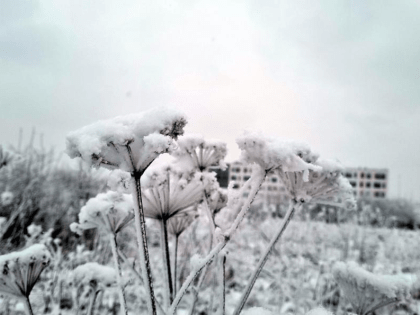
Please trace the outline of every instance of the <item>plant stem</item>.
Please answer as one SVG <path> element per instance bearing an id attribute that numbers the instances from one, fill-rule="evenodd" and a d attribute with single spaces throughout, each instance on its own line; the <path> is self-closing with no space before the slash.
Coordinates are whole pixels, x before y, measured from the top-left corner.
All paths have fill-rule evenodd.
<path id="1" fill-rule="evenodd" d="M 93 315 L 94 313 L 94 307 L 96 299 L 98 295 L 98 294 L 101 290 L 92 289 L 92 294 L 91 294 L 88 308 L 87 315 Z"/>
<path id="2" fill-rule="evenodd" d="M 217 314 L 220 315 L 225 315 L 225 314 L 226 294 L 225 296 L 226 290 L 225 267 L 226 259 L 226 254 L 219 254 L 220 258 L 218 266 L 219 268 L 218 272 L 219 278 L 219 283 L 220 293 L 218 310 Z"/>
<path id="3" fill-rule="evenodd" d="M 117 244 L 116 240 L 116 236 L 114 233 L 110 233 L 110 240 L 112 252 L 114 260 L 115 267 L 117 272 L 117 279 L 119 290 L 118 290 L 121 307 L 121 310 L 123 314 L 127 315 L 127 310 L 126 301 L 123 282 L 122 281 L 121 268 L 118 257 Z"/>
<path id="4" fill-rule="evenodd" d="M 141 185 L 140 181 L 141 173 L 135 171 L 134 176 L 134 185 L 132 193 L 134 201 L 134 206 L 136 235 L 139 248 L 139 259 L 142 276 L 147 297 L 146 298 L 149 314 L 156 315 L 156 305 L 153 287 L 147 241 L 146 229 L 141 193 Z"/>
<path id="5" fill-rule="evenodd" d="M 164 274 L 165 279 L 167 285 L 165 289 L 165 300 L 163 305 L 166 310 L 170 305 L 172 303 L 173 297 L 172 279 L 170 261 L 170 256 L 168 242 L 167 219 L 160 219 L 161 231 L 161 244 L 163 264 L 165 269 Z"/>
<path id="6" fill-rule="evenodd" d="M 279 240 L 285 230 L 291 219 L 295 211 L 295 208 L 300 208 L 302 205 L 295 202 L 297 201 L 291 200 L 289 207 L 282 224 L 278 230 L 263 254 L 249 281 L 246 289 L 243 294 L 239 303 L 233 314 L 235 315 L 239 315 L 243 308 L 246 302 L 255 283 L 257 278 L 261 272 L 265 264 L 268 259 L 269 255 L 277 241 Z"/>
<path id="7" fill-rule="evenodd" d="M 23 301 L 25 308 L 26 311 L 28 315 L 33 315 L 33 313 L 31 305 L 29 299 L 29 297 L 25 297 L 23 300 Z"/>
<path id="8" fill-rule="evenodd" d="M 398 298 L 392 298 L 385 301 L 381 302 L 374 306 L 363 314 L 364 315 L 368 315 L 366 314 L 372 313 L 378 309 L 391 304 L 396 303 L 399 301 Z"/>
<path id="9" fill-rule="evenodd" d="M 178 249 L 179 235 L 175 235 L 175 241 L 174 258 L 174 267 L 173 284 L 173 290 L 174 290 L 173 294 L 176 295 L 177 291 L 177 263 Z"/>
<path id="10" fill-rule="evenodd" d="M 244 217 L 251 205 L 254 200 L 256 195 L 265 179 L 268 172 L 261 169 L 261 173 L 260 173 L 254 185 L 253 184 L 249 193 L 248 197 L 243 205 L 241 210 L 234 221 L 229 229 L 225 234 L 223 240 L 219 242 L 201 262 L 192 270 L 175 297 L 173 302 L 168 312 L 169 315 L 175 315 L 176 310 L 183 296 L 190 285 L 194 280 L 200 273 L 202 269 L 209 265 L 216 255 L 224 248 L 231 238 L 234 233 L 238 228 Z"/>

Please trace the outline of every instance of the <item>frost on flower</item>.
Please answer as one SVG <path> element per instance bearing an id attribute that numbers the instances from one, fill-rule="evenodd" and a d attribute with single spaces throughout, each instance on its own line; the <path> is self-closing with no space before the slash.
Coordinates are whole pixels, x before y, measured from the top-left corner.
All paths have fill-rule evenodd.
<path id="1" fill-rule="evenodd" d="M 28 297 L 32 289 L 39 278 L 41 273 L 49 264 L 51 259 L 51 255 L 46 246 L 41 244 L 35 244 L 21 251 L 0 256 L 0 293 L 3 293 L 17 297 Z"/>
<path id="2" fill-rule="evenodd" d="M 193 212 L 189 212 L 191 213 L 182 213 L 171 217 L 168 221 L 168 232 L 172 234 L 173 235 L 177 236 L 181 235 L 183 231 L 185 231 L 192 222 L 197 218 L 198 214 L 199 213 Z"/>
<path id="3" fill-rule="evenodd" d="M 70 227 L 73 232 L 80 234 L 83 230 L 95 228 L 103 229 L 109 232 L 117 233 L 128 224 L 129 224 L 134 217 L 133 208 L 133 201 L 131 195 L 118 193 L 118 192 L 109 191 L 106 193 L 100 193 L 95 198 L 91 198 L 81 210 L 79 214 L 79 223 L 73 223 Z"/>
<path id="4" fill-rule="evenodd" d="M 7 206 L 13 203 L 14 195 L 13 193 L 9 191 L 6 191 L 2 193 L 0 197 L 1 203 L 3 206 Z"/>
<path id="5" fill-rule="evenodd" d="M 305 315 L 333 315 L 333 313 L 332 312 L 328 310 L 323 307 L 317 307 L 307 312 Z"/>
<path id="6" fill-rule="evenodd" d="M 331 205 L 344 207 L 345 208 L 355 208 L 355 200 L 352 192 L 352 188 L 347 179 L 342 176 L 343 167 L 338 161 L 317 159 L 312 162 L 321 169 L 317 170 L 309 170 L 305 179 L 305 174 L 300 172 L 282 172 L 280 169 L 278 173 L 289 193 L 295 200 L 302 202 L 308 202 Z"/>
<path id="7" fill-rule="evenodd" d="M 314 154 L 306 144 L 290 141 L 282 141 L 275 138 L 266 136 L 260 133 L 252 132 L 246 132 L 235 140 L 242 151 L 241 156 L 242 160 L 246 163 L 254 163 L 258 164 L 266 171 L 268 171 L 280 168 L 285 172 L 303 172 L 307 174 L 309 170 L 320 170 L 320 166 L 318 166 L 311 163 L 318 158 L 317 154 Z"/>
<path id="8" fill-rule="evenodd" d="M 101 265 L 95 262 L 89 262 L 79 266 L 73 270 L 73 280 L 76 285 L 83 284 L 92 284 L 92 283 L 108 287 L 116 284 L 116 272 L 114 268 L 107 266 Z"/>
<path id="9" fill-rule="evenodd" d="M 203 194 L 203 175 L 198 173 L 186 172 L 170 164 L 165 163 L 148 170 L 144 177 L 142 188 L 142 192 L 144 211 L 145 217 L 167 220 L 173 216 L 185 213 L 190 213 L 195 214 L 199 203 L 201 202 Z"/>
<path id="10" fill-rule="evenodd" d="M 201 135 L 193 134 L 189 134 L 179 138 L 177 142 L 179 148 L 172 153 L 179 158 L 180 162 L 192 165 L 197 169 L 201 171 L 208 169 L 210 167 L 219 167 L 225 170 L 226 166 L 224 159 L 227 153 L 227 148 L 226 143 L 218 140 L 206 139 Z"/>
<path id="11" fill-rule="evenodd" d="M 130 190 L 131 174 L 125 171 L 123 171 L 119 169 L 112 171 L 108 178 L 107 184 L 110 189 L 121 193 L 130 193 Z"/>
<path id="12" fill-rule="evenodd" d="M 129 172 L 136 171 L 142 172 L 160 153 L 169 151 L 173 148 L 172 139 L 176 139 L 178 135 L 182 135 L 186 120 L 183 114 L 176 110 L 167 108 L 157 108 L 140 113 L 123 116 L 119 116 L 113 119 L 99 121 L 70 133 L 67 137 L 67 152 L 71 158 L 80 157 L 91 165 L 100 166 L 111 169 L 121 169 Z"/>
<path id="13" fill-rule="evenodd" d="M 333 269 L 333 274 L 348 301 L 352 304 L 354 310 L 357 314 L 362 315 L 381 306 L 400 301 L 410 298 L 410 290 L 415 278 L 410 281 L 403 275 L 377 275 L 363 269 L 354 262 L 345 263 L 343 262 L 337 262 Z"/>
<path id="14" fill-rule="evenodd" d="M 203 178 L 204 184 L 205 189 L 204 190 L 207 198 L 208 204 L 213 216 L 217 213 L 223 208 L 227 205 L 228 199 L 227 193 L 225 190 L 221 189 L 216 177 L 216 173 L 213 172 L 209 173 L 203 174 Z"/>

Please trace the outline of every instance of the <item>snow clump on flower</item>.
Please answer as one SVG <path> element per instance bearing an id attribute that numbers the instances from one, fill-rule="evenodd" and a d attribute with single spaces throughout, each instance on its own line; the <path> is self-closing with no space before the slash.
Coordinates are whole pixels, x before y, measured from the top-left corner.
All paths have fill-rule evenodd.
<path id="1" fill-rule="evenodd" d="M 79 223 L 74 223 L 70 225 L 71 230 L 76 233 L 80 234 L 82 230 L 96 228 L 103 229 L 108 232 L 117 233 L 123 228 L 130 223 L 134 217 L 133 208 L 133 201 L 131 195 L 110 191 L 106 193 L 100 193 L 95 197 L 90 199 L 82 208 L 79 214 Z"/>
<path id="2" fill-rule="evenodd" d="M 13 193 L 9 191 L 6 191 L 2 193 L 0 197 L 1 203 L 3 206 L 7 206 L 11 204 L 12 204 L 14 198 L 14 194 Z"/>
<path id="3" fill-rule="evenodd" d="M 258 164 L 266 171 L 268 171 L 280 168 L 285 172 L 303 172 L 308 175 L 309 170 L 321 170 L 321 167 L 311 163 L 317 159 L 318 155 L 313 153 L 306 144 L 290 141 L 282 141 L 275 138 L 266 136 L 260 133 L 252 132 L 246 132 L 235 140 L 242 151 L 241 158 L 245 163 L 254 163 Z"/>
<path id="4" fill-rule="evenodd" d="M 121 193 L 129 193 L 130 191 L 131 179 L 131 174 L 125 171 L 123 171 L 119 169 L 115 170 L 113 170 L 110 174 L 108 178 L 107 184 L 110 189 Z"/>
<path id="5" fill-rule="evenodd" d="M 414 277 L 410 282 L 404 275 L 376 275 L 360 267 L 354 262 L 345 263 L 343 262 L 337 262 L 333 268 L 333 274 L 348 301 L 352 304 L 355 313 L 363 315 L 372 310 L 382 303 L 391 302 L 396 302 L 410 298 L 410 288 L 415 281 Z"/>
<path id="6" fill-rule="evenodd" d="M 116 272 L 114 268 L 107 266 L 101 265 L 95 262 L 89 262 L 79 266 L 73 270 L 73 277 L 74 283 L 79 284 L 89 284 L 93 283 L 104 286 L 108 287 L 116 284 Z"/>
<path id="7" fill-rule="evenodd" d="M 17 297 L 28 297 L 43 270 L 48 266 L 51 260 L 51 255 L 46 246 L 42 244 L 36 244 L 18 252 L 14 252 L 0 256 L 0 293 L 3 293 Z"/>
<path id="8" fill-rule="evenodd" d="M 227 153 L 227 147 L 226 143 L 219 140 L 211 139 L 204 139 L 203 135 L 193 134 L 190 134 L 180 137 L 177 142 L 179 148 L 173 152 L 174 156 L 178 157 L 180 163 L 184 163 L 190 165 L 194 165 L 194 167 L 200 171 L 206 170 L 210 167 L 218 167 L 222 169 L 226 169 L 227 165 L 225 164 L 224 159 Z"/>
<path id="9" fill-rule="evenodd" d="M 307 312 L 305 315 L 333 315 L 333 313 L 332 312 L 328 310 L 323 307 L 317 307 Z"/>
<path id="10" fill-rule="evenodd" d="M 166 108 L 157 108 L 140 113 L 123 116 L 119 116 L 113 119 L 100 121 L 72 132 L 67 137 L 67 152 L 71 158 L 80 157 L 90 165 L 99 166 L 111 169 L 115 169 L 119 168 L 128 172 L 139 171 L 143 171 L 160 153 L 169 151 L 173 149 L 172 139 L 176 139 L 178 135 L 183 135 L 183 128 L 186 124 L 185 116 L 177 110 Z"/>

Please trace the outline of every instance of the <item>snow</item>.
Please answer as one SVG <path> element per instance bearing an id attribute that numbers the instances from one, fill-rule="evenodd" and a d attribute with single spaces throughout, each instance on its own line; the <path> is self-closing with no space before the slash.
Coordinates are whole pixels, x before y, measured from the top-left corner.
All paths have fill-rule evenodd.
<path id="1" fill-rule="evenodd" d="M 112 267 L 101 265 L 95 262 L 90 262 L 79 266 L 73 270 L 73 279 L 76 284 L 82 283 L 87 284 L 91 283 L 91 281 L 96 281 L 99 285 L 110 286 L 116 284 L 116 273 L 114 268 Z"/>
<path id="2" fill-rule="evenodd" d="M 201 171 L 209 168 L 210 167 L 218 167 L 225 170 L 227 166 L 224 161 L 227 153 L 227 146 L 225 142 L 214 139 L 204 139 L 203 135 L 195 134 L 188 134 L 179 138 L 177 142 L 179 148 L 172 153 L 179 159 L 179 163 L 186 165 L 192 165 L 197 169 Z"/>
<path id="3" fill-rule="evenodd" d="M 410 297 L 410 291 L 411 287 L 416 280 L 415 278 L 407 279 L 407 275 L 380 275 L 374 274 L 362 268 L 354 262 L 350 262 L 346 263 L 342 262 L 337 262 L 333 268 L 333 275 L 343 291 L 345 296 L 355 309 L 357 309 L 363 306 L 365 311 L 381 302 L 383 302 L 389 299 L 397 299 L 401 301 Z"/>
<path id="4" fill-rule="evenodd" d="M 1 194 L 0 199 L 1 203 L 3 206 L 7 206 L 13 203 L 14 195 L 12 192 L 8 191 L 5 191 Z"/>
<path id="5" fill-rule="evenodd" d="M 322 307 L 317 307 L 304 314 L 307 315 L 332 315 L 334 314 L 330 311 Z"/>
<path id="6" fill-rule="evenodd" d="M 160 153 L 164 152 L 173 148 L 172 139 L 182 134 L 186 121 L 184 114 L 177 110 L 172 108 L 156 108 L 140 113 L 123 116 L 119 116 L 113 119 L 99 121 L 68 134 L 67 139 L 67 153 L 71 158 L 80 157 L 90 165 L 100 166 L 111 169 L 119 168 L 129 172 L 133 171 L 133 163 L 136 170 L 143 170 Z M 131 150 L 131 160 L 128 151 L 128 146 Z"/>
<path id="7" fill-rule="evenodd" d="M 126 225 L 134 217 L 133 208 L 133 201 L 132 196 L 128 194 L 124 194 L 112 191 L 108 191 L 107 193 L 100 193 L 95 197 L 90 199 L 82 209 L 79 214 L 79 224 L 72 223 L 70 227 L 73 232 L 80 234 L 81 230 L 96 228 L 104 229 L 108 232 L 116 233 Z M 109 229 L 107 220 L 109 220 L 110 230 Z"/>
<path id="8" fill-rule="evenodd" d="M 274 313 L 264 308 L 260 307 L 253 307 L 251 308 L 246 310 L 240 313 L 243 315 L 275 315 Z"/>
<path id="9" fill-rule="evenodd" d="M 323 168 L 312 163 L 317 160 L 318 155 L 312 152 L 309 146 L 303 143 L 292 141 L 284 141 L 255 132 L 246 132 L 235 140 L 242 151 L 241 158 L 245 163 L 257 163 L 265 170 L 281 169 L 285 172 L 306 172 L 309 170 L 319 171 Z"/>
<path id="10" fill-rule="evenodd" d="M 108 178 L 107 184 L 110 189 L 117 192 L 124 193 L 130 193 L 131 178 L 131 174 L 125 171 L 118 169 L 117 170 L 113 170 L 110 174 Z"/>

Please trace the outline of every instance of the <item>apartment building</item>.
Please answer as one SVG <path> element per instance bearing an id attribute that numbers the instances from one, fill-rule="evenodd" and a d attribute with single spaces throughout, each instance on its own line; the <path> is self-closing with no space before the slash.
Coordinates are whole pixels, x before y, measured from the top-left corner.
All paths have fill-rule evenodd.
<path id="1" fill-rule="evenodd" d="M 359 167 L 360 168 L 346 168 L 343 175 L 348 179 L 353 188 L 353 191 L 356 198 L 370 198 L 374 199 L 381 198 L 386 198 L 388 194 L 388 169 L 363 168 Z"/>
<path id="2" fill-rule="evenodd" d="M 387 197 L 388 177 L 388 169 L 358 168 L 346 168 L 343 173 L 353 187 L 353 191 L 356 198 L 369 198 L 374 199 Z M 238 189 L 243 186 L 246 181 L 250 178 L 252 170 L 252 166 L 238 162 L 228 163 L 227 169 L 223 171 L 219 169 L 212 169 L 217 173 L 217 178 L 221 187 L 226 188 L 233 180 L 233 188 Z M 263 184 L 257 196 L 266 202 L 275 204 L 280 203 L 287 202 L 290 198 L 281 180 L 275 172 L 268 174 L 266 181 Z M 243 192 L 243 198 L 247 197 L 248 192 Z"/>

